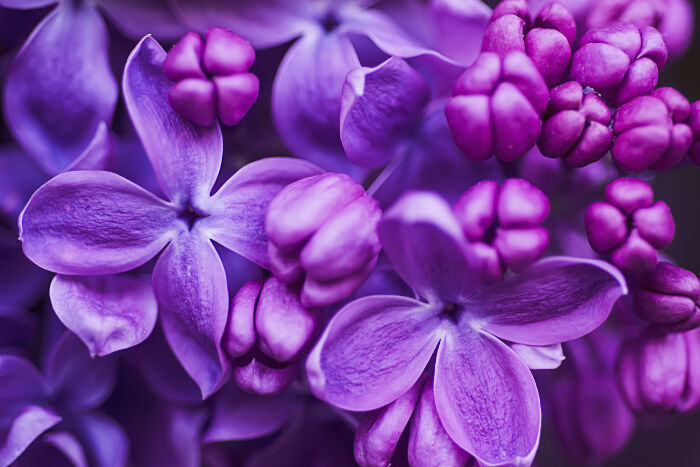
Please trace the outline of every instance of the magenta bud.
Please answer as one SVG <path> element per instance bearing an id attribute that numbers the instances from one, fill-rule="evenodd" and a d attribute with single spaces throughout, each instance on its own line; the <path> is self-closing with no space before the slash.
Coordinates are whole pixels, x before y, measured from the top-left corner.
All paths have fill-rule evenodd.
<path id="1" fill-rule="evenodd" d="M 660 262 L 653 271 L 644 274 L 640 277 L 638 290 L 634 292 L 634 311 L 642 319 L 652 324 L 663 325 L 672 325 L 658 328 L 662 330 L 687 331 L 700 324 L 696 318 L 697 312 L 697 302 L 700 295 L 700 282 L 694 273 L 666 262 Z"/>
<path id="2" fill-rule="evenodd" d="M 308 309 L 302 306 L 299 299 L 299 291 L 273 277 L 266 280 L 259 297 L 256 308 L 255 319 L 255 327 L 259 340 L 259 348 L 263 353 L 277 361 L 283 362 L 296 359 L 318 333 L 322 324 L 323 317 L 320 309 L 314 308 Z"/>
<path id="3" fill-rule="evenodd" d="M 169 103 L 178 114 L 191 121 L 203 126 L 213 125 L 218 117 L 224 125 L 234 125 L 242 119 L 257 99 L 259 86 L 257 77 L 247 72 L 255 59 L 254 49 L 244 38 L 226 29 L 215 27 L 207 32 L 205 41 L 197 34 L 193 32 L 187 33 L 172 47 L 163 64 L 165 75 L 175 83 L 168 94 Z"/>
<path id="4" fill-rule="evenodd" d="M 295 361 L 288 363 L 282 363 L 271 361 L 260 355 L 252 355 L 251 354 L 236 361 L 236 366 L 233 373 L 233 377 L 240 388 L 250 393 L 266 395 L 279 393 L 290 385 L 297 376 L 299 368 L 299 362 Z"/>
<path id="5" fill-rule="evenodd" d="M 545 111 L 549 100 L 547 85 L 530 58 L 521 52 L 510 52 L 503 58 L 493 53 L 487 52 L 481 54 L 477 59 L 460 77 L 455 85 L 453 96 L 447 103 L 445 111 L 451 133 L 457 145 L 468 158 L 477 161 L 484 161 L 494 154 L 502 160 L 511 161 L 523 156 L 536 143 L 541 127 L 541 118 Z"/>
<path id="6" fill-rule="evenodd" d="M 263 280 L 257 279 L 248 282 L 241 287 L 232 300 L 224 342 L 224 347 L 229 356 L 234 357 L 239 357 L 248 353 L 252 348 L 255 343 L 256 338 L 255 325 L 255 310 L 258 299 L 263 286 Z"/>
<path id="7" fill-rule="evenodd" d="M 268 251 L 273 272 L 281 281 L 289 283 L 304 280 L 301 290 L 301 303 L 306 307 L 326 306 L 348 297 L 366 280 L 376 262 L 380 248 L 377 226 L 381 213 L 378 203 L 356 182 L 344 174 L 327 173 L 297 181 L 284 188 L 270 203 L 266 217 L 266 230 L 269 240 Z"/>

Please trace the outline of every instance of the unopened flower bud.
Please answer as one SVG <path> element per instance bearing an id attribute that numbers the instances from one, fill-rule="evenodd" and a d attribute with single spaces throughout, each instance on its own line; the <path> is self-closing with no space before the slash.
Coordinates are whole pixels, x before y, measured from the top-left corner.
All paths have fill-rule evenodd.
<path id="1" fill-rule="evenodd" d="M 494 154 L 503 161 L 512 161 L 524 155 L 537 141 L 542 125 L 541 118 L 547 108 L 549 97 L 547 85 L 530 58 L 522 52 L 510 52 L 503 58 L 494 53 L 485 52 L 460 76 L 454 88 L 453 96 L 447 103 L 445 111 L 451 133 L 458 147 L 471 159 L 477 161 L 485 161 Z"/>
<path id="2" fill-rule="evenodd" d="M 257 99 L 259 88 L 259 82 L 256 76 L 247 72 L 255 60 L 255 53 L 252 47 L 243 37 L 226 29 L 215 27 L 207 32 L 205 41 L 195 32 L 186 33 L 173 47 L 168 54 L 163 65 L 166 76 L 175 83 L 168 94 L 168 100 L 175 111 L 192 122 L 205 126 L 213 125 L 217 117 L 226 125 L 234 125 L 242 119 Z"/>
<path id="3" fill-rule="evenodd" d="M 549 244 L 549 233 L 541 224 L 549 213 L 549 201 L 543 192 L 525 180 L 521 179 L 508 179 L 499 187 L 495 181 L 487 180 L 474 185 L 463 194 L 454 206 L 453 210 L 467 238 L 472 244 L 476 257 L 480 258 L 480 271 L 485 282 L 489 283 L 501 280 L 507 267 L 517 273 L 539 259 Z"/>
<path id="4" fill-rule="evenodd" d="M 367 279 L 377 261 L 380 245 L 376 229 L 381 213 L 378 203 L 356 182 L 345 174 L 327 173 L 300 180 L 289 185 L 280 192 L 269 205 L 266 218 L 266 232 L 269 240 L 268 249 L 272 271 L 279 280 L 288 283 L 303 281 L 301 288 L 301 304 L 306 307 L 325 306 L 347 298 Z"/>

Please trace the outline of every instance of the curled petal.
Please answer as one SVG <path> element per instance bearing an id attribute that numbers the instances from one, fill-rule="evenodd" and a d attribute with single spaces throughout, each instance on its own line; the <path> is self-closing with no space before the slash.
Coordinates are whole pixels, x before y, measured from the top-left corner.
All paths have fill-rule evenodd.
<path id="1" fill-rule="evenodd" d="M 111 172 L 93 171 L 75 171 L 58 175 L 38 189 L 31 198 L 19 217 L 20 238 L 26 256 L 40 267 L 62 274 L 106 274 L 127 271 L 147 262 L 165 246 L 172 236 L 172 227 L 176 218 L 176 212 L 163 201 L 129 181 Z"/>
<path id="2" fill-rule="evenodd" d="M 61 421 L 61 417 L 52 410 L 47 408 L 33 405 L 28 405 L 20 409 L 18 413 L 14 414 L 14 418 L 8 421 L 0 417 L 0 465 L 11 465 L 15 459 L 27 449 L 30 445 L 37 438 L 44 432 L 54 426 Z"/>
<path id="3" fill-rule="evenodd" d="M 546 369 L 557 369 L 565 358 L 561 344 L 557 344 L 545 346 L 532 346 L 520 344 L 512 344 L 511 348 L 527 365 L 531 370 Z"/>
<path id="4" fill-rule="evenodd" d="M 429 361 L 440 338 L 439 319 L 434 310 L 412 299 L 395 296 L 371 296 L 354 301 L 347 305 L 336 314 L 307 360 L 306 369 L 312 391 L 320 398 L 345 409 L 360 411 L 377 409 L 395 400 L 415 383 Z"/>
<path id="5" fill-rule="evenodd" d="M 88 145 L 101 122 L 111 122 L 117 98 L 117 83 L 111 72 L 107 50 L 107 28 L 100 15 L 88 2 L 61 2 L 57 8 L 44 19 L 34 31 L 13 62 L 5 84 L 4 107 L 7 122 L 16 139 L 47 173 L 55 174 L 65 170 Z"/>

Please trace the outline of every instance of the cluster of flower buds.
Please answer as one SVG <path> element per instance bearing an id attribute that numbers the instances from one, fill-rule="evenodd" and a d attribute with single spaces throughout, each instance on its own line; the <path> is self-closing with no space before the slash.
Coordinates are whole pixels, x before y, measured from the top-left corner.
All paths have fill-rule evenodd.
<path id="1" fill-rule="evenodd" d="M 301 288 L 301 304 L 310 307 L 325 306 L 345 299 L 364 283 L 376 264 L 380 247 L 377 231 L 377 225 L 381 216 L 381 210 L 377 201 L 365 192 L 364 188 L 347 175 L 334 173 L 326 173 L 321 175 L 306 178 L 288 185 L 273 199 L 268 208 L 265 227 L 269 241 L 268 248 L 272 271 L 279 280 L 289 284 L 303 281 Z"/>
<path id="2" fill-rule="evenodd" d="M 599 254 L 609 254 L 613 264 L 628 272 L 638 272 L 651 271 L 657 264 L 657 250 L 665 248 L 672 242 L 675 232 L 675 224 L 669 206 L 663 201 L 653 201 L 654 195 L 652 188 L 644 181 L 628 178 L 619 178 L 608 185 L 605 190 L 605 201 L 592 203 L 588 208 L 585 215 L 585 227 L 591 247 Z"/>
<path id="3" fill-rule="evenodd" d="M 483 181 L 469 188 L 454 205 L 453 211 L 474 251 L 478 261 L 482 279 L 486 283 L 492 283 L 501 280 L 507 268 L 515 272 L 519 272 L 540 258 L 549 244 L 549 232 L 541 225 L 549 214 L 549 200 L 541 190 L 523 179 L 506 179 L 499 188 L 498 182 L 490 180 Z"/>
<path id="4" fill-rule="evenodd" d="M 695 330 L 684 333 L 661 333 L 649 328 L 638 336 L 626 340 L 621 348 L 617 364 L 617 376 L 619 385 L 628 404 L 634 411 L 647 413 L 676 411 L 687 412 L 697 407 L 700 403 L 700 331 Z"/>
<path id="5" fill-rule="evenodd" d="M 690 158 L 696 165 L 700 165 L 700 101 L 697 101 L 690 105 L 690 111 L 687 123 L 691 129 L 693 138 L 688 154 Z"/>
<path id="6" fill-rule="evenodd" d="M 214 27 L 207 32 L 205 42 L 198 33 L 191 32 L 184 35 L 173 47 L 168 54 L 163 66 L 166 76 L 175 83 L 168 94 L 168 100 L 175 111 L 192 122 L 205 126 L 209 126 L 215 123 L 217 116 L 224 125 L 235 125 L 243 118 L 257 99 L 259 90 L 259 80 L 254 74 L 247 72 L 255 60 L 255 51 L 248 41 L 239 35 L 226 29 Z"/>
<path id="7" fill-rule="evenodd" d="M 224 343 L 224 347 L 229 356 L 234 359 L 235 369 L 233 375 L 236 382 L 244 390 L 255 393 L 268 394 L 279 392 L 288 386 L 297 376 L 299 367 L 299 358 L 319 332 L 323 323 L 322 311 L 317 308 L 306 308 L 300 302 L 298 289 L 283 283 L 273 277 L 263 280 L 252 280 L 242 286 L 232 300 Z"/>

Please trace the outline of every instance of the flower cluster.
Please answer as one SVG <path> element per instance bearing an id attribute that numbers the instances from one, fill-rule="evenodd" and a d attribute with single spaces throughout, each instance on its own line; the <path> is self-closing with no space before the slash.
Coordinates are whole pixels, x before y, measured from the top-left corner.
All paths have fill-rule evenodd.
<path id="1" fill-rule="evenodd" d="M 631 437 L 638 417 L 684 415 L 700 406 L 700 279 L 666 253 L 683 219 L 654 183 L 658 172 L 700 166 L 700 101 L 692 103 L 675 87 L 658 87 L 665 63 L 681 59 L 693 33 L 689 0 L 500 1 L 492 9 L 479 0 L 448 1 L 218 0 L 0 0 L 4 87 L 0 182 L 0 467 L 54 465 L 99 466 L 295 465 L 528 466 L 535 462 L 544 426 L 554 426 L 561 448 L 573 463 L 597 464 L 619 454 Z"/>

